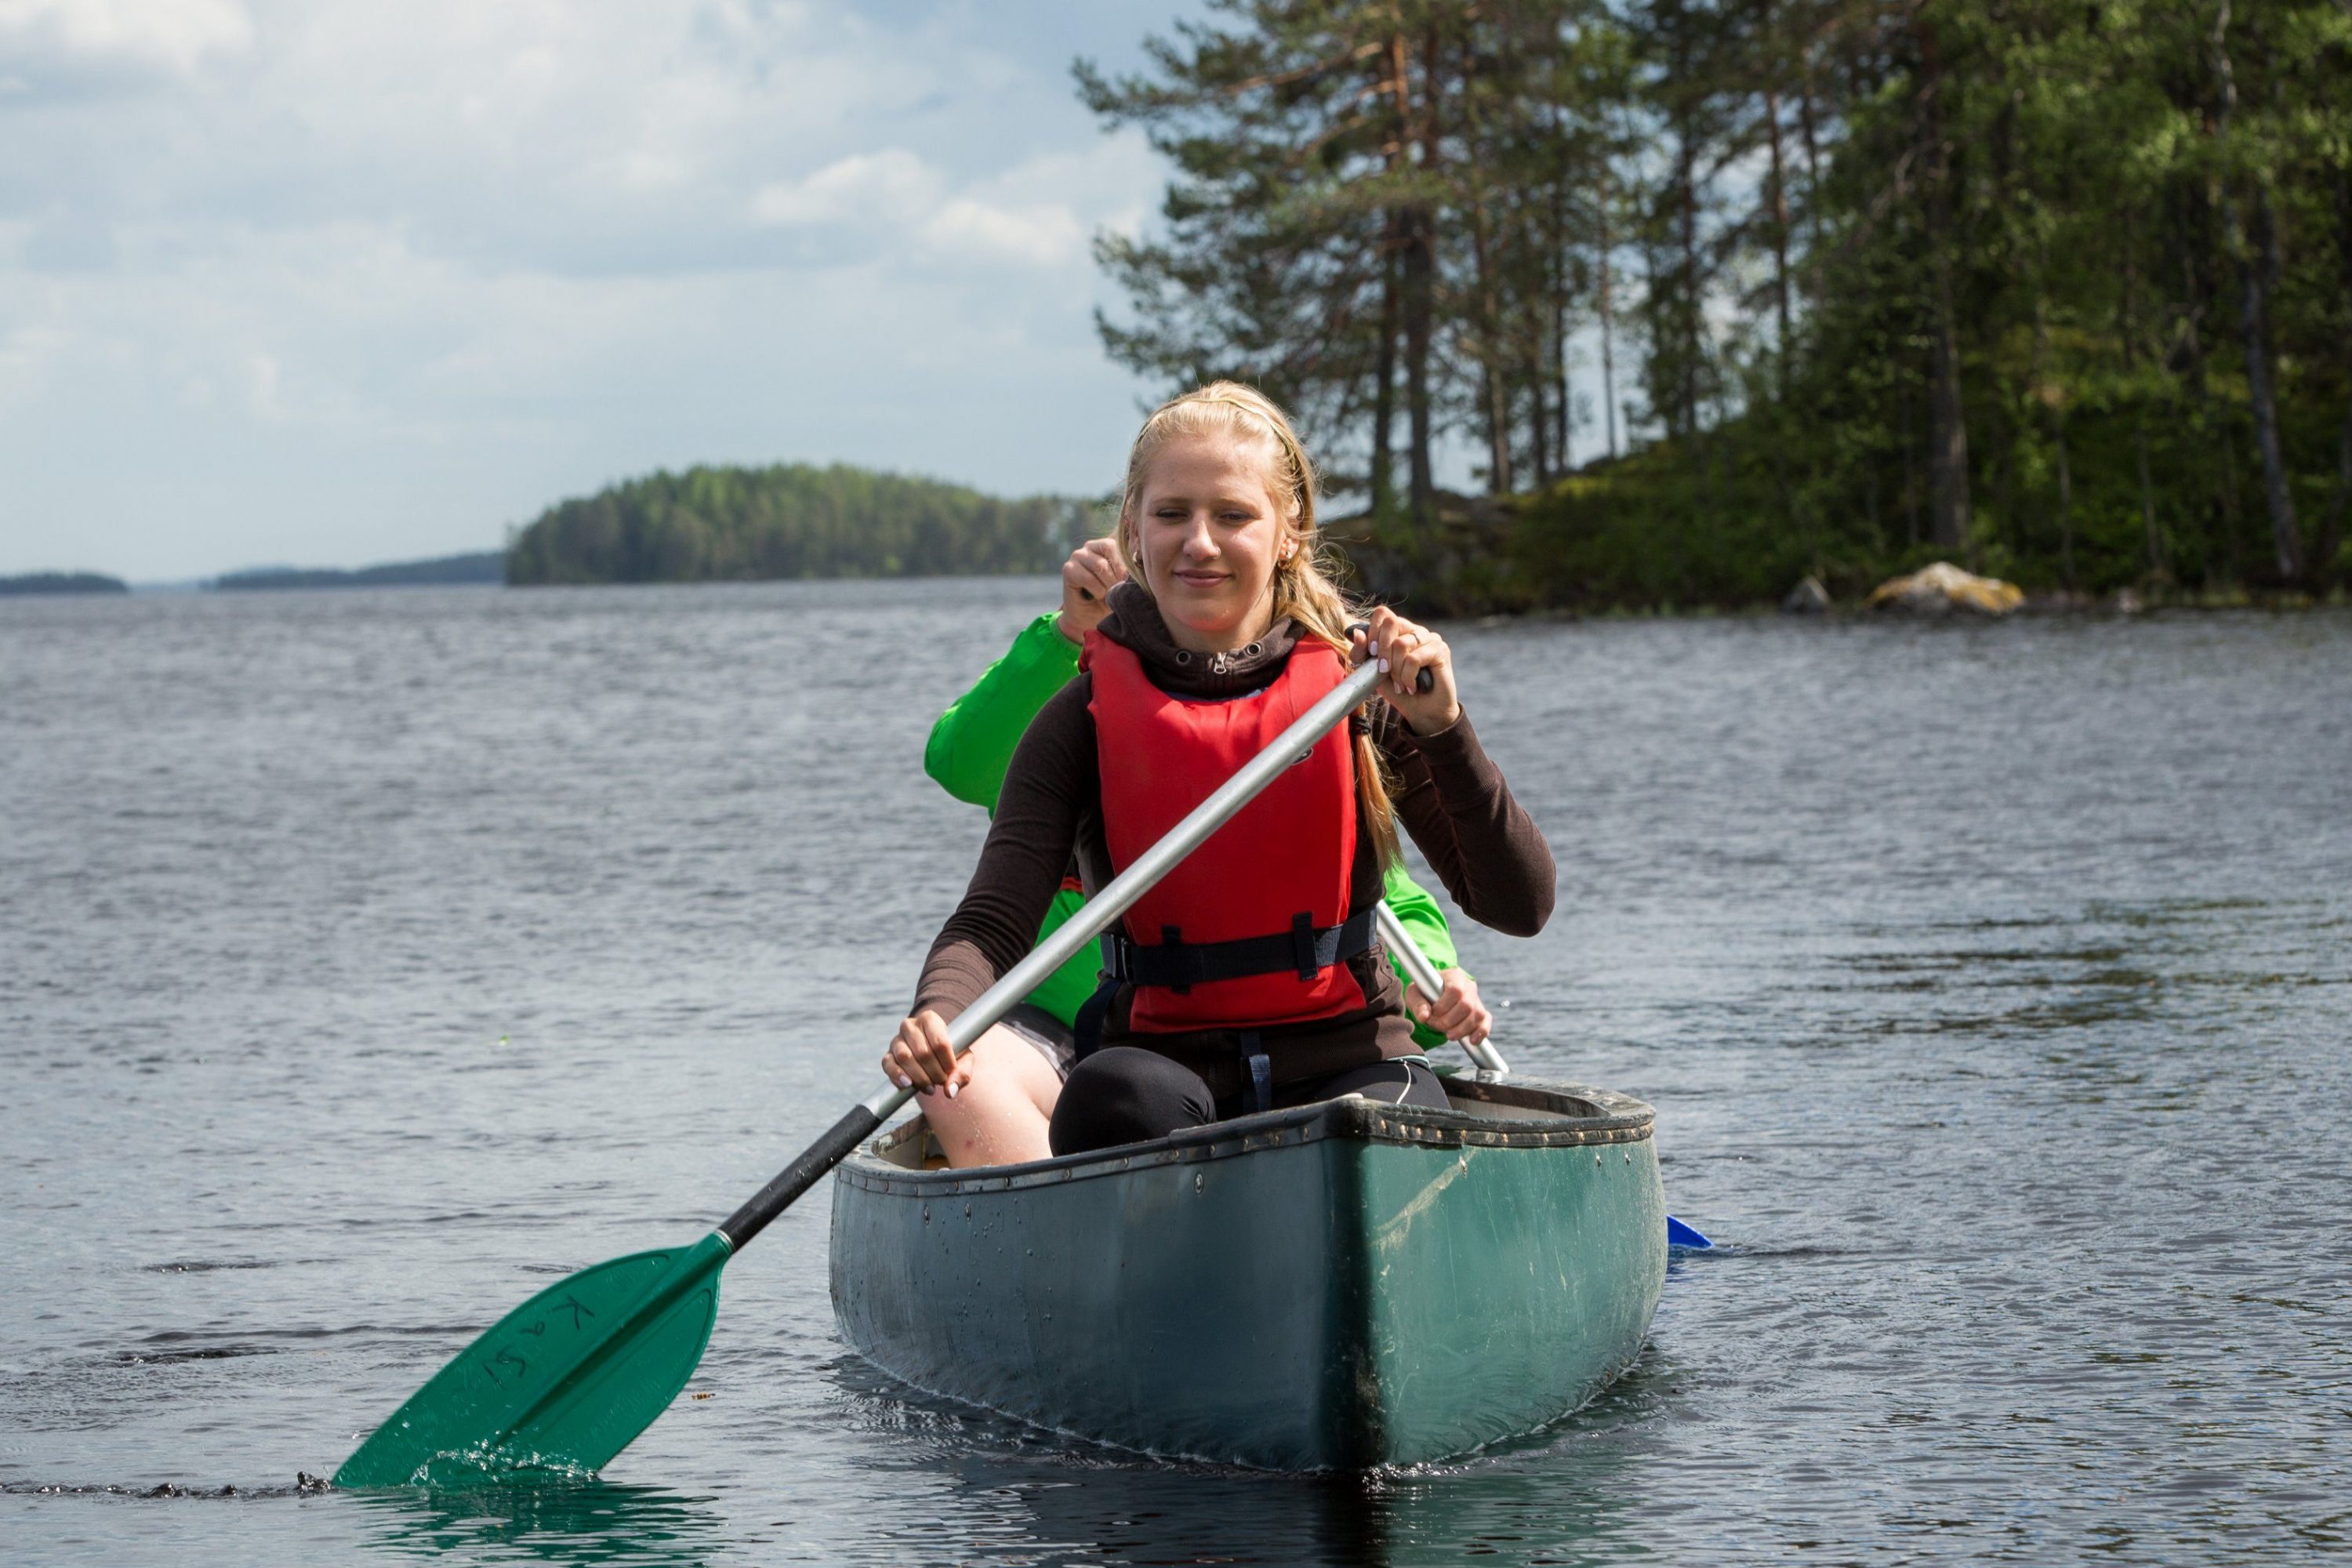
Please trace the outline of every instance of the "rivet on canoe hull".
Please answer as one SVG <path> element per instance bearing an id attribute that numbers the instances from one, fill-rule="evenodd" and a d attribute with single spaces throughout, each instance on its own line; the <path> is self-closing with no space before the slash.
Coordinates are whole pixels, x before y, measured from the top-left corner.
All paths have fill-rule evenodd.
<path id="1" fill-rule="evenodd" d="M 1203 1189 L 1203 1173 L 1196 1171 L 1193 1182 L 1193 1187 L 1196 1194 L 1200 1194 Z"/>

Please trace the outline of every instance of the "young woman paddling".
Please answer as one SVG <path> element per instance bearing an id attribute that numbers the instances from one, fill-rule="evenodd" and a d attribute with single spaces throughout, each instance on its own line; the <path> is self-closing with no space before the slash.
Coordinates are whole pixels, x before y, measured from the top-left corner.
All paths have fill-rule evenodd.
<path id="1" fill-rule="evenodd" d="M 1011 1164 L 1049 1154 L 1048 1124 L 1066 1075 L 1076 1061 L 1076 1014 L 1100 984 L 1098 953 L 1090 946 L 1043 983 L 964 1053 L 957 1094 L 935 1088 L 921 1095 L 921 1108 L 950 1165 Z M 993 811 L 1014 746 L 1045 703 L 1077 675 L 1082 639 L 1108 615 L 1109 592 L 1129 576 L 1114 539 L 1097 539 L 1080 545 L 1063 566 L 1061 608 L 1038 616 L 935 723 L 925 749 L 924 771 L 955 797 Z M 1408 983 L 1404 999 L 1418 1047 L 1432 1050 L 1453 1039 L 1483 1040 L 1493 1025 L 1473 978 L 1458 968 L 1447 924 L 1434 900 L 1394 861 L 1385 870 L 1383 896 L 1444 978 L 1442 994 L 1431 998 Z M 1049 904 L 1037 935 L 1040 942 L 1078 910 L 1087 897 L 1076 878 L 1068 876 Z"/>
<path id="2" fill-rule="evenodd" d="M 1156 1137 L 1185 1125 L 1351 1092 L 1442 1107 L 1440 1083 L 1417 1055 L 1396 976 L 1381 959 L 1370 918 L 1401 822 L 1471 918 L 1513 934 L 1534 934 L 1549 917 L 1555 885 L 1551 856 L 1463 717 L 1444 639 L 1382 608 L 1352 637 L 1349 610 L 1317 561 L 1313 470 L 1282 412 L 1249 388 L 1220 383 L 1166 405 L 1148 420 L 1131 452 L 1118 531 L 1131 578 L 1111 592 L 1109 616 L 1087 637 L 1082 675 L 1046 702 L 1014 753 L 972 884 L 928 955 L 915 1005 L 884 1059 L 896 1081 L 923 1088 L 965 1081 L 948 1040 L 947 1022 L 1026 952 L 1073 854 L 1087 886 L 1106 881 L 1343 676 L 1351 655 L 1382 659 L 1384 703 L 1326 738 L 1126 914 L 1097 1049 L 1076 1066 L 1054 1107 L 1049 1141 L 1057 1154 Z"/>

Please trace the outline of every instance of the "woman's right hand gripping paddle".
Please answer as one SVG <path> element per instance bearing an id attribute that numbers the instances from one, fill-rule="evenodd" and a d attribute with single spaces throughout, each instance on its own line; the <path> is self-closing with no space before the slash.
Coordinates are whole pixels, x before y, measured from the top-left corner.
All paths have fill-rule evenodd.
<path id="1" fill-rule="evenodd" d="M 934 1011 L 927 1009 L 903 1021 L 894 1040 L 882 1059 L 883 1071 L 898 1087 L 927 1091 L 944 1086 L 950 1100 L 969 1079 L 969 1069 L 958 1058 L 950 1040 L 948 1024 Z"/>

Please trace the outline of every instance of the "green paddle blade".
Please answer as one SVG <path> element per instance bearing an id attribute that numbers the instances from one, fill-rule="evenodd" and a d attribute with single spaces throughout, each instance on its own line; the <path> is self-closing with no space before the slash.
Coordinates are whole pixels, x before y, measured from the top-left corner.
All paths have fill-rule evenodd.
<path id="1" fill-rule="evenodd" d="M 488 1331 L 399 1408 L 340 1468 L 333 1482 L 344 1488 L 481 1484 L 592 1474 L 614 1458 L 670 1404 L 698 1364 L 715 1318 L 719 1274 L 731 1248 L 714 1232 L 692 1247 L 631 1254 L 583 1270 L 540 1292 Z"/>

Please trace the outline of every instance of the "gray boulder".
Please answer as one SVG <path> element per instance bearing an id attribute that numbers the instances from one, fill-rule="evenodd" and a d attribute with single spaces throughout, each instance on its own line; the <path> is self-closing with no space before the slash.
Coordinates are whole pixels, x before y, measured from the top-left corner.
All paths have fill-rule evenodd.
<path id="1" fill-rule="evenodd" d="M 1783 614 L 1807 616 L 1825 614 L 1832 608 L 1833 601 L 1826 589 L 1817 577 L 1808 574 L 1784 598 L 1780 607 Z"/>

